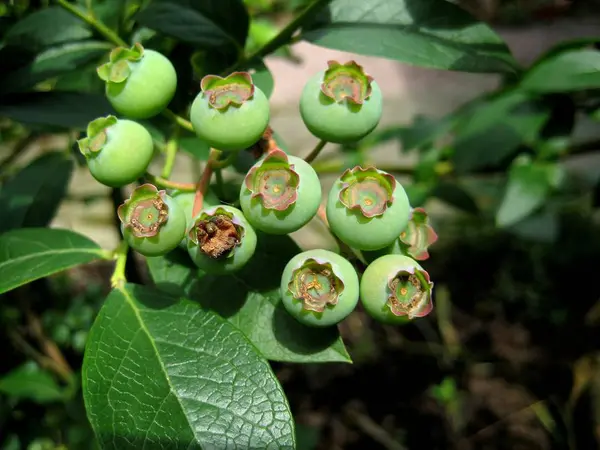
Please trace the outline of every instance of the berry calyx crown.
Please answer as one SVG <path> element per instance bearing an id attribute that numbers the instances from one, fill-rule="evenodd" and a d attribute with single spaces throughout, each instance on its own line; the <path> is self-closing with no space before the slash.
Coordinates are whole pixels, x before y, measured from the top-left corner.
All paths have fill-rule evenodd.
<path id="1" fill-rule="evenodd" d="M 363 104 L 365 100 L 369 98 L 372 92 L 372 87 L 373 77 L 365 73 L 364 68 L 353 60 L 343 64 L 333 60 L 328 61 L 328 68 L 324 73 L 323 80 L 321 84 L 321 90 L 323 94 L 338 103 L 347 102 L 359 105 Z"/>
<path id="2" fill-rule="evenodd" d="M 107 130 L 118 122 L 118 119 L 112 115 L 98 118 L 89 123 L 87 127 L 86 137 L 79 140 L 77 142 L 80 152 L 87 158 L 91 157 L 99 152 L 105 146 L 107 139 Z"/>
<path id="3" fill-rule="evenodd" d="M 219 110 L 223 110 L 231 105 L 240 106 L 253 97 L 255 89 L 251 75 L 247 72 L 234 72 L 224 78 L 216 75 L 206 75 L 201 81 L 200 88 L 208 100 L 210 106 Z"/>
<path id="4" fill-rule="evenodd" d="M 341 175 L 340 180 L 342 186 L 338 196 L 340 201 L 347 209 L 357 211 L 365 217 L 370 218 L 382 215 L 393 203 L 394 199 L 393 195 L 396 185 L 396 179 L 391 175 L 372 167 L 362 168 L 361 166 L 357 166 L 352 169 L 348 169 Z"/>
<path id="5" fill-rule="evenodd" d="M 302 301 L 303 309 L 319 313 L 324 312 L 326 307 L 337 305 L 340 296 L 344 289 L 344 283 L 336 274 L 330 262 L 325 261 L 321 261 L 317 258 L 307 258 L 298 268 L 293 271 L 291 280 L 288 284 L 288 289 L 294 299 Z"/>
<path id="6" fill-rule="evenodd" d="M 129 199 L 118 207 L 117 212 L 119 218 L 125 229 L 131 229 L 134 236 L 140 238 L 147 238 L 155 236 L 159 233 L 160 229 L 168 220 L 169 207 L 166 202 L 166 190 L 158 190 L 153 184 L 145 184 L 136 188 L 132 193 Z"/>
<path id="7" fill-rule="evenodd" d="M 190 229 L 188 233 L 188 238 L 199 248 L 201 252 L 213 259 L 229 258 L 233 256 L 235 248 L 241 245 L 245 230 L 243 226 L 234 214 L 220 207 L 216 207 L 202 211 L 199 216 L 195 219 L 194 224 Z"/>
<path id="8" fill-rule="evenodd" d="M 247 188 L 251 193 L 251 199 L 258 198 L 264 208 L 279 211 L 284 211 L 296 202 L 297 198 L 297 192 L 300 181 L 300 176 L 294 169 L 294 165 L 289 163 L 289 159 L 287 155 L 283 150 L 277 148 L 268 152 L 262 161 L 258 164 L 252 167 L 247 174 L 244 181 Z"/>
<path id="9" fill-rule="evenodd" d="M 433 282 L 431 282 L 428 272 L 414 265 L 402 268 L 390 277 L 388 281 L 389 297 L 386 303 L 393 315 L 400 316 L 407 316 L 409 320 L 418 317 L 423 317 L 429 314 L 433 308 L 431 293 L 433 288 Z"/>
<path id="10" fill-rule="evenodd" d="M 416 260 L 422 261 L 429 258 L 428 247 L 434 244 L 438 238 L 437 234 L 430 224 L 429 218 L 426 212 L 423 208 L 413 208 L 411 212 L 411 216 L 406 229 L 400 235 L 399 239 L 405 253 Z"/>
<path id="11" fill-rule="evenodd" d="M 135 62 L 139 61 L 143 58 L 144 50 L 143 46 L 139 43 L 135 43 L 131 48 L 119 47 L 112 50 L 109 56 L 109 62 L 102 65 L 97 68 L 98 75 L 104 82 L 118 83 L 122 83 L 128 78 L 131 73 L 130 62 Z"/>

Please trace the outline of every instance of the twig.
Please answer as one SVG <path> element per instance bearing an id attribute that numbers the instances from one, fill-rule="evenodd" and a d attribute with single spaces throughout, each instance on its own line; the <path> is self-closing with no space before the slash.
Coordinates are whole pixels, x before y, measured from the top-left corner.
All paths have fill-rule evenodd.
<path id="1" fill-rule="evenodd" d="M 76 6 L 65 0 L 57 0 L 58 5 L 59 5 L 72 14 L 85 22 L 95 29 L 100 34 L 109 41 L 117 46 L 127 47 L 127 43 L 103 23 L 90 14 L 88 14 L 78 9 Z"/>
<path id="2" fill-rule="evenodd" d="M 360 412 L 354 407 L 352 405 L 348 405 L 345 409 L 345 416 L 366 434 L 385 448 L 389 450 L 407 450 L 404 446 L 396 440 L 384 429 L 369 417 L 366 415 Z"/>

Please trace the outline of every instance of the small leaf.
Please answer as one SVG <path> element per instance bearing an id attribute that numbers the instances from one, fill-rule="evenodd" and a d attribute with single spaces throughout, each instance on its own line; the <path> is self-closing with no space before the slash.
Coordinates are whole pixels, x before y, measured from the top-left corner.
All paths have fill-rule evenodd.
<path id="1" fill-rule="evenodd" d="M 106 257 L 106 253 L 95 243 L 82 235 L 68 230 L 44 228 L 25 228 L 10 231 L 0 235 L 0 294 L 8 291 L 35 280 L 64 270 L 77 265 L 83 264 Z"/>
<path id="2" fill-rule="evenodd" d="M 2 84 L 0 88 L 0 92 L 6 93 L 26 90 L 35 86 L 36 84 L 54 77 L 76 71 L 84 67 L 89 63 L 97 60 L 111 49 L 111 45 L 103 42 L 86 41 L 66 44 L 56 47 L 51 48 L 40 54 L 29 64 L 17 70 L 11 72 L 3 78 Z"/>
<path id="3" fill-rule="evenodd" d="M 516 159 L 509 173 L 508 182 L 503 200 L 497 212 L 496 218 L 496 222 L 499 227 L 507 227 L 516 224 L 525 218 L 543 204 L 551 190 L 553 184 L 554 174 L 556 167 L 554 164 L 541 164 L 532 162 L 527 158 L 521 157 Z"/>
<path id="4" fill-rule="evenodd" d="M 165 257 L 147 258 L 152 277 L 158 288 L 181 295 L 185 294 L 193 299 L 197 299 L 204 307 L 214 310 L 241 330 L 253 343 L 264 357 L 272 360 L 292 362 L 351 362 L 337 329 L 321 329 L 304 326 L 291 317 L 285 310 L 281 302 L 279 287 L 281 276 L 286 263 L 300 251 L 293 241 L 287 236 L 275 236 L 259 234 L 257 250 L 253 258 L 242 271 L 230 276 L 209 276 L 198 271 L 185 253 L 173 252 Z"/>
<path id="5" fill-rule="evenodd" d="M 63 393 L 53 377 L 36 366 L 24 365 L 13 370 L 0 379 L 0 392 L 7 395 L 16 397 L 20 399 L 27 399 L 39 403 L 47 403 L 59 401 L 63 399 Z"/>
<path id="6" fill-rule="evenodd" d="M 104 95 L 83 93 L 53 91 L 51 92 L 35 92 L 9 95 L 3 98 L 0 104 L 0 115 L 5 115 L 16 121 L 29 124 L 48 125 L 67 128 L 76 128 L 80 130 L 85 130 L 89 122 L 100 116 L 117 115 Z"/>
<path id="7" fill-rule="evenodd" d="M 238 48 L 243 48 L 249 30 L 249 17 L 242 0 L 158 0 L 151 3 L 135 16 L 137 22 L 167 35 L 177 38 L 198 48 L 208 48 L 232 45 Z"/>
<path id="8" fill-rule="evenodd" d="M 91 330 L 87 343 L 82 372 L 84 397 L 88 417 L 103 449 L 223 449 L 227 448 L 254 449 L 291 449 L 295 447 L 294 424 L 286 398 L 267 361 L 261 358 L 242 333 L 226 321 L 192 301 L 177 298 L 146 287 L 129 284 L 122 290 L 113 290 L 107 298 Z"/>
<path id="9" fill-rule="evenodd" d="M 574 91 L 600 88 L 600 51 L 589 49 L 582 49 L 580 50 L 566 51 L 542 62 L 533 68 L 526 74 L 521 83 L 521 88 L 534 92 L 549 92 Z"/>
<path id="10" fill-rule="evenodd" d="M 436 0 L 361 0 L 333 0 L 319 18 L 303 30 L 301 37 L 317 45 L 348 52 L 394 59 L 417 66 L 469 72 L 488 72 L 511 73 L 515 71 L 516 64 L 506 44 L 490 27 L 474 18 L 461 8 L 449 2 Z"/>
<path id="11" fill-rule="evenodd" d="M 38 10 L 28 15 L 9 29 L 4 37 L 4 41 L 8 45 L 26 48 L 35 52 L 39 51 L 50 46 L 70 41 L 82 40 L 91 37 L 92 33 L 84 22 L 59 6 L 53 6 Z"/>
<path id="12" fill-rule="evenodd" d="M 0 224 L 0 232 L 19 227 L 46 227 L 52 219 L 67 189 L 73 170 L 73 161 L 61 153 L 48 153 L 35 160 L 5 183 L 0 190 L 0 204 L 3 208 L 4 216 Z"/>

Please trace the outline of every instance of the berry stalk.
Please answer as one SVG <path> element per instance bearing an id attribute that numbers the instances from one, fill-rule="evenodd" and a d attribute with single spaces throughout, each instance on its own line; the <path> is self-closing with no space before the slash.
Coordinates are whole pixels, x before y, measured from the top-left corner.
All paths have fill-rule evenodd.
<path id="1" fill-rule="evenodd" d="M 186 192 L 192 192 L 196 191 L 197 185 L 194 183 L 185 183 L 172 181 L 165 178 L 154 175 L 147 172 L 144 176 L 145 179 L 156 186 L 161 188 L 178 190 Z"/>
<path id="2" fill-rule="evenodd" d="M 211 148 L 208 160 L 202 175 L 196 187 L 196 192 L 192 214 L 194 218 L 202 209 L 205 194 L 208 188 L 216 164 L 218 164 L 218 159 L 221 153 L 221 151 Z"/>
<path id="3" fill-rule="evenodd" d="M 161 173 L 162 178 L 168 179 L 171 175 L 175 160 L 178 149 L 178 128 L 177 128 L 173 135 L 168 141 L 166 145 L 166 157 L 165 164 L 163 168 L 162 175 Z"/>
<path id="4" fill-rule="evenodd" d="M 327 141 L 323 140 L 321 140 L 315 147 L 308 156 L 303 159 L 308 163 L 311 163 L 320 153 L 327 143 Z"/>
<path id="5" fill-rule="evenodd" d="M 126 268 L 127 257 L 129 246 L 127 242 L 124 239 L 115 250 L 114 255 L 116 262 L 114 270 L 110 280 L 112 288 L 122 288 L 126 282 L 125 270 Z"/>

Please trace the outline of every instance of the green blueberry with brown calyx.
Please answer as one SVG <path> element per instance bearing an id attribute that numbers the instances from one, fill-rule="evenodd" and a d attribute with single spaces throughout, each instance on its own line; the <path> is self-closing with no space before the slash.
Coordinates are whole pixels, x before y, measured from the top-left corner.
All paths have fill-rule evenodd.
<path id="1" fill-rule="evenodd" d="M 334 183 L 327 198 L 326 213 L 330 228 L 337 237 L 350 247 L 361 250 L 379 250 L 393 243 L 407 226 L 411 210 L 408 198 L 403 187 L 392 175 L 372 167 L 364 168 L 357 166 L 352 169 L 347 169 Z"/>
<path id="2" fill-rule="evenodd" d="M 80 151 L 84 155 L 88 167 L 93 177 L 101 183 L 111 187 L 121 187 L 133 182 L 144 174 L 154 155 L 154 149 L 152 137 L 146 128 L 134 121 L 123 119 L 118 119 L 114 116 L 109 116 L 97 118 L 88 124 L 86 137 L 77 141 Z"/>
<path id="3" fill-rule="evenodd" d="M 260 140 L 268 125 L 270 117 L 270 110 L 269 101 L 261 89 L 253 83 L 251 75 L 246 72 L 235 72 L 224 78 L 214 75 L 206 75 L 201 82 L 201 91 L 193 101 L 190 112 L 190 120 L 197 135 L 212 147 L 225 151 L 238 151 L 250 147 Z"/>
<path id="4" fill-rule="evenodd" d="M 203 209 L 193 220 L 187 231 L 187 247 L 190 257 L 199 268 L 207 273 L 222 274 L 238 271 L 250 260 L 256 250 L 257 240 L 256 232 L 248 222 L 241 211 L 236 208 L 226 205 L 219 205 Z"/>
<path id="5" fill-rule="evenodd" d="M 347 143 L 360 140 L 372 132 L 378 124 L 382 115 L 382 94 L 378 85 L 370 75 L 366 74 L 362 66 L 353 61 L 342 64 L 336 61 L 329 61 L 327 70 L 317 73 L 306 83 L 301 94 L 300 105 L 300 112 L 304 124 L 313 135 L 322 140 L 335 143 Z"/>
<path id="6" fill-rule="evenodd" d="M 135 189 L 128 200 L 118 207 L 117 211 L 121 224 L 121 231 L 125 239 L 131 248 L 145 256 L 158 256 L 163 255 L 176 248 L 186 233 L 186 222 L 184 210 L 163 190 L 158 190 L 154 185 L 144 184 Z"/>
<path id="7" fill-rule="evenodd" d="M 359 281 L 357 273 L 351 263 L 340 255 L 327 250 L 320 249 L 303 252 L 293 257 L 285 267 L 281 278 L 280 291 L 283 305 L 290 315 L 303 324 L 314 327 L 326 327 L 335 325 L 347 317 L 355 308 L 358 302 L 359 294 Z"/>
<path id="8" fill-rule="evenodd" d="M 241 187 L 240 194 L 240 204 L 245 216 L 254 228 L 269 234 L 288 234 L 301 228 L 315 216 L 321 201 L 321 186 L 318 176 L 312 166 L 300 158 L 289 155 L 278 148 L 270 151 L 249 170 Z"/>
<path id="9" fill-rule="evenodd" d="M 368 314 L 376 320 L 386 324 L 401 324 L 406 323 L 415 318 L 427 316 L 433 309 L 432 297 L 433 284 L 428 273 L 413 259 L 403 255 L 386 255 L 377 259 L 368 265 L 360 281 L 360 296 L 361 302 Z"/>
<path id="10" fill-rule="evenodd" d="M 399 237 L 390 245 L 379 250 L 371 251 L 362 251 L 362 254 L 367 262 L 371 262 L 380 257 L 387 254 L 400 254 L 408 256 L 418 261 L 423 261 L 429 258 L 429 253 L 428 248 L 436 242 L 438 238 L 437 234 L 430 223 L 429 217 L 424 208 L 419 207 L 412 209 L 407 228 L 401 232 Z"/>
<path id="11" fill-rule="evenodd" d="M 168 58 L 156 51 L 143 48 L 142 44 L 136 43 L 131 48 L 117 47 L 110 54 L 108 62 L 98 67 L 97 71 L 99 76 L 106 84 L 105 90 L 106 96 L 113 107 L 119 113 L 134 119 L 146 119 L 157 115 L 165 109 L 174 96 L 177 86 L 177 76 L 175 68 Z"/>
<path id="12" fill-rule="evenodd" d="M 184 211 L 186 219 L 186 228 L 191 226 L 193 209 L 196 194 L 194 192 L 190 192 L 178 190 L 175 190 L 170 193 L 171 196 Z M 204 195 L 203 200 L 203 207 L 206 208 L 220 204 L 220 200 L 213 191 L 209 189 Z M 179 245 L 183 250 L 187 250 L 187 236 L 184 237 Z"/>

